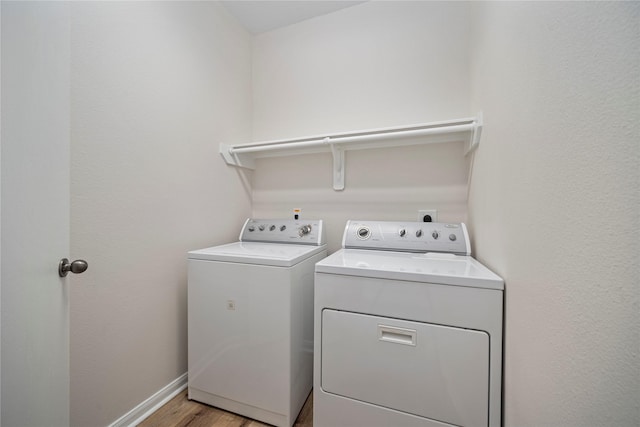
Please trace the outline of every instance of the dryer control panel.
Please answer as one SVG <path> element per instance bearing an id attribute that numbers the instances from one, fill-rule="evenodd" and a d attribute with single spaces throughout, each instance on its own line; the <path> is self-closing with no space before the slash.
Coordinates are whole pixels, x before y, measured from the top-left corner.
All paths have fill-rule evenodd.
<path id="1" fill-rule="evenodd" d="M 255 219 L 249 218 L 245 223 L 240 234 L 240 241 L 266 242 L 273 243 L 285 243 L 304 244 L 320 246 L 325 244 L 325 237 L 323 224 L 323 220 L 304 220 L 282 219 Z"/>
<path id="2" fill-rule="evenodd" d="M 461 255 L 471 255 L 470 243 L 465 223 L 437 223 L 382 221 L 363 221 L 349 220 L 346 225 L 343 238 L 343 248 L 413 252 L 419 253 L 432 252 L 450 253 Z"/>

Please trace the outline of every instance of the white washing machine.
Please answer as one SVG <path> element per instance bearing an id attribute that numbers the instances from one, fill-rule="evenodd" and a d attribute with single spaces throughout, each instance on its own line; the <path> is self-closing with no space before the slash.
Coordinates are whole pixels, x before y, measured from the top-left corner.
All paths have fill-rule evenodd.
<path id="1" fill-rule="evenodd" d="M 501 395 L 503 300 L 503 280 L 471 257 L 468 234 L 464 224 L 349 221 L 345 228 L 342 249 L 316 264 L 315 287 L 314 427 L 361 426 L 374 427 L 501 426 Z"/>
<path id="2" fill-rule="evenodd" d="M 315 263 L 326 256 L 323 223 L 318 220 L 268 220 L 248 219 L 242 229 L 239 242 L 188 252 L 188 398 L 278 426 L 291 427 L 312 388 L 313 360 L 313 284 Z"/>

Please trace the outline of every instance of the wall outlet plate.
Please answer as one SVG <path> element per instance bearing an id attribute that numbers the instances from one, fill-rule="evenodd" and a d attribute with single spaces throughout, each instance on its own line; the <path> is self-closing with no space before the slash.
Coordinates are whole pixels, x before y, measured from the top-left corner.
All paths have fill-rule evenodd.
<path id="1" fill-rule="evenodd" d="M 438 221 L 437 214 L 437 210 L 435 209 L 425 209 L 423 210 L 419 210 L 418 213 L 418 222 L 436 222 Z M 425 220 L 425 217 L 427 220 L 429 216 L 431 219 L 431 221 Z"/>

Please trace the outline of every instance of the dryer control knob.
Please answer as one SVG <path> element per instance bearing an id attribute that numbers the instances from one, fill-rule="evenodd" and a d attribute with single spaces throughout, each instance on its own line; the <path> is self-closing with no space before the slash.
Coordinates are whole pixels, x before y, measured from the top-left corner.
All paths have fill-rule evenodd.
<path id="1" fill-rule="evenodd" d="M 438 231 L 433 231 L 432 234 L 433 239 L 437 240 L 439 238 L 439 234 Z"/>
<path id="2" fill-rule="evenodd" d="M 370 236 L 370 232 L 369 228 L 363 226 L 363 227 L 358 228 L 357 232 L 357 237 L 364 240 L 369 238 Z"/>
<path id="3" fill-rule="evenodd" d="M 455 234 L 451 234 L 450 233 L 449 238 L 451 241 L 456 241 L 457 237 Z"/>
<path id="4" fill-rule="evenodd" d="M 248 227 L 248 231 L 251 232 L 255 231 L 255 227 L 253 225 Z"/>
<path id="5" fill-rule="evenodd" d="M 276 227 L 275 225 L 271 225 L 269 229 L 270 231 L 274 231 Z"/>
<path id="6" fill-rule="evenodd" d="M 399 230 L 399 234 L 402 238 L 403 237 L 406 235 L 406 229 L 402 228 Z"/>
<path id="7" fill-rule="evenodd" d="M 421 237 L 423 233 L 422 230 L 418 229 L 420 230 L 417 230 L 415 234 L 417 235 L 415 236 L 419 238 Z"/>
<path id="8" fill-rule="evenodd" d="M 280 231 L 284 231 L 286 230 L 286 226 L 285 225 L 281 225 L 283 226 L 280 226 Z"/>
<path id="9" fill-rule="evenodd" d="M 264 231 L 265 227 L 265 226 L 261 224 L 261 225 L 258 226 L 258 228 L 260 231 Z"/>

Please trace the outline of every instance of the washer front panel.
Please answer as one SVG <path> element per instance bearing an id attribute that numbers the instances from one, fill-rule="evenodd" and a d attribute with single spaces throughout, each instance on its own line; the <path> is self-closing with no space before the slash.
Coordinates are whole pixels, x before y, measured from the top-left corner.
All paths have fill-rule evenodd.
<path id="1" fill-rule="evenodd" d="M 291 427 L 312 388 L 313 353 L 313 284 L 315 263 L 326 255 L 325 249 L 290 267 L 284 267 L 236 262 L 223 262 L 190 258 L 188 262 L 188 362 L 189 399 L 193 399 L 281 427 Z"/>
<path id="2" fill-rule="evenodd" d="M 289 334 L 290 317 L 287 308 L 291 305 L 292 269 L 192 260 L 189 264 L 189 285 L 188 289 L 189 319 L 188 337 L 189 345 L 189 387 L 251 406 L 268 409 L 276 413 L 285 414 L 288 406 L 288 357 L 291 345 Z M 245 379 L 250 379 L 256 385 L 248 388 Z"/>

